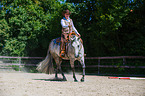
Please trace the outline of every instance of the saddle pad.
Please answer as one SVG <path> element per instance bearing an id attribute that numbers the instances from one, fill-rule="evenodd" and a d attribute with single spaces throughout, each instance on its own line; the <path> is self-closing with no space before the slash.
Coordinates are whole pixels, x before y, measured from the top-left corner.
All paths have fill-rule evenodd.
<path id="1" fill-rule="evenodd" d="M 61 43 L 61 37 L 59 37 L 55 39 L 54 42 L 56 44 L 60 45 Z"/>

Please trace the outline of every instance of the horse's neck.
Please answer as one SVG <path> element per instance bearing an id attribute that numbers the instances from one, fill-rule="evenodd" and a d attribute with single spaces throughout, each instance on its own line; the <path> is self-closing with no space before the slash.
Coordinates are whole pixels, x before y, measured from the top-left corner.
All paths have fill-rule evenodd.
<path id="1" fill-rule="evenodd" d="M 70 49 L 74 48 L 72 46 L 72 42 L 71 40 L 68 44 L 68 48 L 72 48 Z"/>
<path id="2" fill-rule="evenodd" d="M 73 48 L 72 45 L 72 41 L 70 41 L 68 45 L 69 46 Z M 82 45 L 81 41 L 79 41 L 79 45 L 82 47 L 83 47 L 83 43 Z"/>

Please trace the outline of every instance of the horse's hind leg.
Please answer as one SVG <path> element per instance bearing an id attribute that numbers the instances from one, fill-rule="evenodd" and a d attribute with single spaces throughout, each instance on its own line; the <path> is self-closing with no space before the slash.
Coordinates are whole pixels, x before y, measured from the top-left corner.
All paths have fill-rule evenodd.
<path id="1" fill-rule="evenodd" d="M 58 69 L 56 67 L 55 72 L 55 76 L 56 80 L 58 77 L 57 73 L 58 75 Z M 57 65 L 56 64 L 56 66 L 57 66 Z"/>
<path id="2" fill-rule="evenodd" d="M 67 80 L 60 66 L 59 69 L 63 77 L 63 80 L 66 81 L 67 81 Z"/>
<path id="3" fill-rule="evenodd" d="M 58 78 L 57 74 L 59 70 L 60 71 L 63 77 L 63 80 L 66 81 L 67 81 L 67 80 L 61 68 L 61 66 L 62 60 L 59 58 L 55 58 L 55 61 L 57 66 L 55 76 L 55 78 Z"/>
<path id="4" fill-rule="evenodd" d="M 84 57 L 79 60 L 82 66 L 83 72 L 81 80 L 81 82 L 84 82 L 85 70 L 85 68 Z"/>

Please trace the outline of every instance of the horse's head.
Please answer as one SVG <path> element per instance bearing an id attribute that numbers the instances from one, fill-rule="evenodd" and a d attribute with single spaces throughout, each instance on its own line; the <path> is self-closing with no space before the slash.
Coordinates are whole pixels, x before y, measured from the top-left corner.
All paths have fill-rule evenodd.
<path id="1" fill-rule="evenodd" d="M 74 49 L 75 54 L 75 58 L 78 58 L 79 57 L 79 53 L 81 52 L 79 52 L 81 48 L 81 44 L 80 37 L 79 37 L 75 35 L 71 35 L 70 38 L 71 44 Z"/>

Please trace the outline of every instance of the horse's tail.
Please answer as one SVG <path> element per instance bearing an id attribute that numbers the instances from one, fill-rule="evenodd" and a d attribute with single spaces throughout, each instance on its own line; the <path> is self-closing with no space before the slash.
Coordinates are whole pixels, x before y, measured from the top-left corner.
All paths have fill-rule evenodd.
<path id="1" fill-rule="evenodd" d="M 54 73 L 54 69 L 52 59 L 51 53 L 49 51 L 49 49 L 46 57 L 43 61 L 39 63 L 38 67 L 36 69 L 40 72 L 47 73 L 45 74 L 50 74 Z"/>

